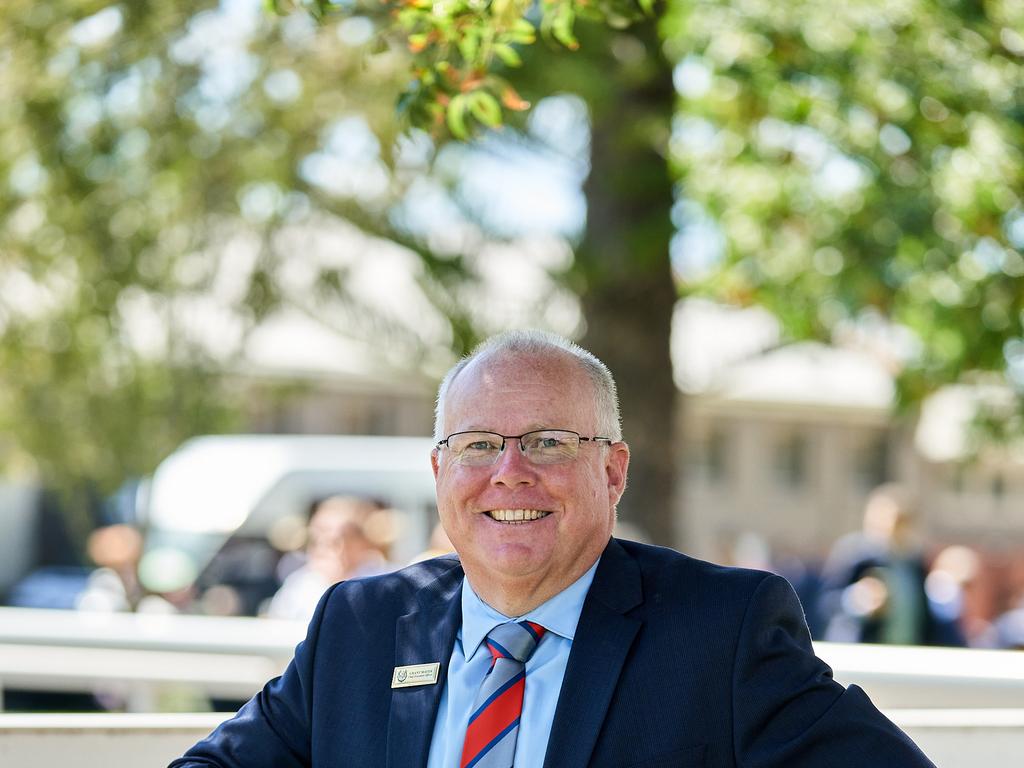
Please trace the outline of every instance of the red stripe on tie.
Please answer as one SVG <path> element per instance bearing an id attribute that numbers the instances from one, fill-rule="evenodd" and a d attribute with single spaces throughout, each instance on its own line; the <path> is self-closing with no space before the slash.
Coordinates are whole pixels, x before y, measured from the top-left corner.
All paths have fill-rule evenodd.
<path id="1" fill-rule="evenodd" d="M 464 768 L 470 763 L 500 734 L 521 715 L 523 697 L 525 686 L 525 678 L 522 678 L 490 703 L 467 728 L 460 764 L 460 768 Z"/>
<path id="2" fill-rule="evenodd" d="M 535 636 L 538 644 L 542 638 L 545 632 L 545 628 L 542 626 L 534 622 L 526 621 L 528 622 L 523 622 L 531 629 L 532 629 Z"/>

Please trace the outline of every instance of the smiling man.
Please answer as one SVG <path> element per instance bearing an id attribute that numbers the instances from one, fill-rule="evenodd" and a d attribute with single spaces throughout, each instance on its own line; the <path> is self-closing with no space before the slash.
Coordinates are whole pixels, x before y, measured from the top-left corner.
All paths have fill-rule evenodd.
<path id="1" fill-rule="evenodd" d="M 625 488 L 630 451 L 621 438 L 614 382 L 606 367 L 591 354 L 562 338 L 536 332 L 512 332 L 492 338 L 448 373 L 439 390 L 433 463 L 440 519 L 458 554 L 420 563 L 397 573 L 339 584 L 324 596 L 291 665 L 232 718 L 172 766 L 254 767 L 339 766 L 406 768 L 857 768 L 935 768 L 909 739 L 877 711 L 859 688 L 843 689 L 813 654 L 802 611 L 788 582 L 767 573 L 717 567 L 666 549 L 612 539 L 616 505 Z"/>
<path id="2" fill-rule="evenodd" d="M 442 384 L 438 413 L 438 446 L 432 455 L 440 517 L 474 590 L 487 604 L 509 616 L 520 616 L 564 590 L 592 567 L 607 544 L 615 521 L 615 507 L 624 489 L 629 453 L 620 436 L 612 378 L 598 361 L 579 349 L 573 354 L 514 335 L 493 340 L 494 352 L 483 351 L 454 369 Z M 600 386 L 611 396 L 603 399 L 613 406 L 599 415 L 595 394 Z"/>

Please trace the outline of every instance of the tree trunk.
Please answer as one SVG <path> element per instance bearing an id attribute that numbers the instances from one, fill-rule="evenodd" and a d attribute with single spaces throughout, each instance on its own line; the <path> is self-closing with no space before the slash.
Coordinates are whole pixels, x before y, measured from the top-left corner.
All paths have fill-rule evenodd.
<path id="1" fill-rule="evenodd" d="M 681 545 L 677 535 L 675 436 L 677 392 L 673 379 L 670 355 L 671 316 L 677 296 L 670 268 L 671 210 L 674 197 L 666 156 L 674 99 L 671 67 L 662 55 L 653 21 L 622 32 L 590 29 L 590 33 L 610 37 L 606 41 L 584 40 L 582 48 L 602 74 L 600 90 L 586 95 L 592 118 L 592 168 L 585 186 L 588 208 L 586 235 L 575 256 L 587 329 L 582 343 L 607 363 L 618 381 L 625 438 L 632 450 L 628 489 L 619 508 L 622 519 L 639 526 L 654 544 Z"/>

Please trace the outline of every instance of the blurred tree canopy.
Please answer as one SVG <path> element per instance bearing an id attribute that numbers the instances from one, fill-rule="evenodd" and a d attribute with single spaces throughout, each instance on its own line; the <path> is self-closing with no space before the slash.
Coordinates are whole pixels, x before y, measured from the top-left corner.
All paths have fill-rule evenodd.
<path id="1" fill-rule="evenodd" d="M 585 98 L 591 123 L 590 174 L 585 188 L 589 214 L 570 277 L 582 299 L 588 330 L 586 340 L 624 379 L 625 414 L 642 413 L 626 430 L 639 455 L 639 518 L 659 541 L 672 541 L 670 526 L 659 509 L 672 494 L 673 458 L 663 439 L 678 399 L 669 374 L 667 327 L 674 295 L 663 294 L 670 255 L 679 292 L 702 292 L 733 304 L 762 304 L 776 313 L 791 338 L 847 339 L 868 347 L 897 373 L 899 405 L 909 413 L 934 389 L 957 380 L 1008 379 L 1017 391 L 1018 414 L 997 413 L 994 426 L 1024 428 L 1024 67 L 1024 4 L 1019 1 L 862 0 L 839 7 L 821 0 L 775 5 L 758 0 L 644 2 L 640 0 L 493 2 L 408 0 L 386 6 L 383 37 L 403 38 L 413 56 L 403 106 L 417 124 L 466 137 L 468 115 L 479 129 L 500 127 L 499 100 L 510 117 L 523 105 L 519 96 L 569 89 Z M 362 11 L 326 0 L 306 0 L 322 18 Z M 576 51 L 558 56 L 537 39 Z"/>
<path id="2" fill-rule="evenodd" d="M 823 337 L 880 316 L 914 332 L 900 376 L 902 405 L 914 405 L 937 387 L 975 371 L 999 372 L 1020 361 L 1024 284 L 1024 3 L 998 0 L 994 2 L 855 2 L 840 6 L 814 1 L 776 6 L 747 0 L 725 3 L 676 3 L 662 29 L 681 63 L 676 72 L 681 94 L 672 155 L 692 216 L 713 218 L 724 237 L 723 261 L 708 274 L 707 288 L 726 301 L 765 304 L 795 337 Z"/>
<path id="3" fill-rule="evenodd" d="M 278 21 L 253 3 L 60 1 L 45 4 L 16 0 L 0 7 L 0 387 L 0 452 L 6 463 L 33 468 L 43 482 L 68 490 L 113 490 L 124 478 L 148 472 L 187 436 L 229 428 L 236 423 L 238 390 L 224 374 L 251 329 L 286 302 L 279 273 L 295 246 L 279 237 L 282 229 L 342 218 L 369 234 L 416 246 L 389 223 L 389 205 L 400 197 L 430 153 L 414 148 L 398 158 L 393 108 L 406 66 L 402 57 L 363 55 L 371 35 L 357 20 L 337 27 L 336 36 L 321 35 L 304 13 Z M 345 300 L 350 324 L 388 337 L 400 354 L 415 342 L 346 293 L 344 269 L 338 267 L 318 273 L 305 311 L 313 312 L 317 301 Z M 458 257 L 436 259 L 424 252 L 422 281 L 438 301 L 445 301 L 450 272 L 459 272 Z M 453 309 L 453 326 L 466 328 Z"/>
<path id="4" fill-rule="evenodd" d="M 261 15 L 250 0 L 131 1 L 9 0 L 0 12 L 0 425 L 21 456 L 32 455 L 47 482 L 94 482 L 107 491 L 127 475 L 146 472 L 186 435 L 230 427 L 237 393 L 220 369 L 258 324 L 290 302 L 283 273 L 295 245 L 282 232 L 341 220 L 417 255 L 423 292 L 448 320 L 440 342 L 459 354 L 494 327 L 487 309 L 467 303 L 479 275 L 472 259 L 485 239 L 499 238 L 458 185 L 459 163 L 435 161 L 476 152 L 549 158 L 562 151 L 526 109 L 555 93 L 575 93 L 585 107 L 578 150 L 588 211 L 570 267 L 555 266 L 556 278 L 582 298 L 587 344 L 617 372 L 636 468 L 626 504 L 657 541 L 672 541 L 668 506 L 675 475 L 670 435 L 676 401 L 667 341 L 677 293 L 702 291 L 729 302 L 770 306 L 794 338 L 866 332 L 873 319 L 896 322 L 913 332 L 896 361 L 904 404 L 975 371 L 1024 373 L 1022 329 L 1024 2 L 862 1 L 839 7 L 821 0 L 775 5 L 758 0 L 648 4 L 639 0 L 462 0 L 367 3 L 302 0 L 272 3 L 284 16 Z M 427 354 L 420 339 L 353 296 L 343 267 L 324 267 L 303 310 L 334 303 L 351 307 L 340 330 L 382 334 L 414 365 Z M 446 189 L 463 217 L 453 242 L 401 213 L 425 189 Z M 232 333 L 213 340 L 204 329 L 231 308 Z M 449 135 L 478 139 L 445 155 Z M 254 245 L 240 261 L 239 237 Z"/>

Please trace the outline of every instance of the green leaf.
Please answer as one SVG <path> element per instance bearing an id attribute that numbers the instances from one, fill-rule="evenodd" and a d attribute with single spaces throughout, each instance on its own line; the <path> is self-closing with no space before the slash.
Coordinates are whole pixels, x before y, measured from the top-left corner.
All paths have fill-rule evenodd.
<path id="1" fill-rule="evenodd" d="M 463 59 L 466 63 L 471 65 L 475 63 L 479 49 L 479 33 L 475 30 L 470 29 L 458 42 L 458 47 Z"/>
<path id="2" fill-rule="evenodd" d="M 522 59 L 516 50 L 510 45 L 502 43 L 495 43 L 493 47 L 493 51 L 506 66 L 513 67 L 518 67 L 522 65 Z"/>
<path id="3" fill-rule="evenodd" d="M 551 27 L 551 33 L 556 40 L 572 50 L 579 48 L 579 43 L 574 34 L 573 29 L 575 18 L 575 12 L 570 3 L 567 2 L 558 6 L 550 23 Z"/>
<path id="4" fill-rule="evenodd" d="M 536 28 L 528 19 L 518 19 L 507 34 L 502 37 L 513 43 L 524 44 L 532 44 L 536 39 Z"/>
<path id="5" fill-rule="evenodd" d="M 469 138 L 469 131 L 466 124 L 466 111 L 469 105 L 467 94 L 457 94 L 450 102 L 447 107 L 446 114 L 446 121 L 450 131 L 454 137 L 461 140 L 465 140 Z"/>
<path id="6" fill-rule="evenodd" d="M 408 47 L 411 52 L 418 53 L 424 50 L 427 46 L 429 41 L 429 37 L 427 33 L 417 33 L 415 34 L 410 34 L 408 38 Z"/>
<path id="7" fill-rule="evenodd" d="M 483 124 L 491 128 L 499 128 L 502 124 L 502 115 L 501 108 L 497 100 L 490 94 L 481 89 L 469 94 L 469 107 L 473 116 Z"/>

